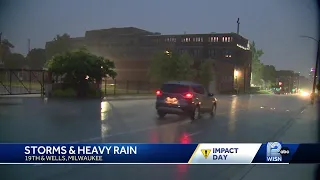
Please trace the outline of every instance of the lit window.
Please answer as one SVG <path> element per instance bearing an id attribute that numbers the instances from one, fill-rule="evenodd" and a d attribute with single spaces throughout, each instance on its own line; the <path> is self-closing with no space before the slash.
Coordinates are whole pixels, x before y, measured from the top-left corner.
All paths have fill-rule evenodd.
<path id="1" fill-rule="evenodd" d="M 226 51 L 225 49 L 224 54 L 226 58 L 231 58 L 232 57 L 231 53 L 232 55 L 231 51 L 227 50 Z"/>

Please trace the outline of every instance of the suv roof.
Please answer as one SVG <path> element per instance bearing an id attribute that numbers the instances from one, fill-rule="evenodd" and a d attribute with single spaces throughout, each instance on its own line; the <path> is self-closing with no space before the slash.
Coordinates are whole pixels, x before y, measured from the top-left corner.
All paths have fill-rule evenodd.
<path id="1" fill-rule="evenodd" d="M 170 81 L 163 84 L 174 84 L 189 85 L 200 85 L 202 84 L 192 82 L 190 81 Z"/>

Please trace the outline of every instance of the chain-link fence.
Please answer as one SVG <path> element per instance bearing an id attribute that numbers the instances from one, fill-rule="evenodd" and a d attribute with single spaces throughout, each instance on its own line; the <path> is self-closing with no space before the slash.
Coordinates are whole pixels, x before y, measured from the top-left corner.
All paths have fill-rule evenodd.
<path id="1" fill-rule="evenodd" d="M 0 69 L 0 95 L 7 95 L 28 94 L 43 94 L 44 90 L 44 81 L 46 75 L 47 77 L 47 71 L 41 70 L 23 70 L 17 69 L 19 70 L 13 69 Z"/>
<path id="2" fill-rule="evenodd" d="M 159 89 L 159 84 L 157 83 L 153 83 L 146 81 L 133 81 L 117 80 L 113 80 L 109 79 L 111 80 L 103 80 L 101 86 L 102 93 L 105 95 L 123 95 L 142 94 L 151 94 L 155 92 L 158 87 Z"/>

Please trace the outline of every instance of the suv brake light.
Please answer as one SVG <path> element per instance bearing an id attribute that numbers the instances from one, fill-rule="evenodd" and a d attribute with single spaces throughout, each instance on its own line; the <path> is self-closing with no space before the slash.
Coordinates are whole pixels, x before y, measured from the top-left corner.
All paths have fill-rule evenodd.
<path id="1" fill-rule="evenodd" d="M 162 95 L 162 93 L 159 89 L 158 91 L 157 89 L 156 94 L 158 96 Z"/>
<path id="2" fill-rule="evenodd" d="M 193 98 L 193 94 L 192 93 L 188 93 L 184 95 L 184 98 L 191 99 L 189 98 Z"/>

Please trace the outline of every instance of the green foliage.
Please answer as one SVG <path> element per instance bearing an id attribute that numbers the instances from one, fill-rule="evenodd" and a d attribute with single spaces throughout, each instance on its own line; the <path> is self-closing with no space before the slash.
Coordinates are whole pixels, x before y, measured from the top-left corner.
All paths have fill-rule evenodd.
<path id="1" fill-rule="evenodd" d="M 204 85 L 207 89 L 208 87 L 210 82 L 212 81 L 213 77 L 213 70 L 214 72 L 213 65 L 213 60 L 209 59 L 206 60 L 200 64 L 199 71 L 198 76 L 199 74 L 199 79 L 200 83 Z"/>
<path id="2" fill-rule="evenodd" d="M 70 51 L 60 54 L 55 55 L 47 64 L 48 70 L 53 72 L 56 75 L 65 77 L 64 80 L 65 83 L 79 83 L 86 82 L 101 81 L 103 77 L 109 76 L 110 77 L 115 78 L 117 74 L 114 70 L 115 66 L 113 61 L 99 57 L 83 49 L 79 49 L 81 50 Z M 86 77 L 88 76 L 90 77 L 87 80 Z"/>
<path id="3" fill-rule="evenodd" d="M 36 49 L 33 49 L 28 53 L 26 58 L 29 68 L 33 70 L 38 69 L 42 69 L 46 62 L 46 57 L 45 50 L 40 48 Z"/>
<path id="4" fill-rule="evenodd" d="M 149 71 L 149 75 L 152 81 L 154 82 L 158 82 L 160 83 L 172 80 L 190 80 L 194 77 L 195 73 L 191 66 L 193 65 L 193 61 L 191 57 L 187 54 L 184 54 L 180 55 L 175 53 L 171 53 L 167 54 L 163 52 L 157 52 L 152 60 L 151 65 Z"/>
<path id="5" fill-rule="evenodd" d="M 261 57 L 264 53 L 262 49 L 257 49 L 255 45 L 255 44 L 254 40 L 250 45 L 252 53 L 252 83 L 256 85 L 261 85 L 261 79 L 263 79 L 263 69 L 264 65 L 262 64 L 260 59 Z"/>
<path id="6" fill-rule="evenodd" d="M 60 89 L 58 89 L 53 91 L 52 94 L 54 97 L 76 97 L 77 94 L 75 90 L 71 88 L 68 88 L 64 90 Z"/>
<path id="7" fill-rule="evenodd" d="M 71 50 L 71 40 L 70 35 L 66 34 L 61 35 L 57 35 L 53 40 L 53 41 L 47 43 L 46 46 L 45 50 L 46 52 L 46 57 L 47 59 L 51 59 L 54 55 L 61 53 L 67 52 L 67 51 Z"/>
<path id="8" fill-rule="evenodd" d="M 4 67 L 6 68 L 13 69 L 17 69 L 24 68 L 24 67 L 26 64 L 25 58 L 22 54 L 16 53 L 11 53 L 9 54 L 8 54 L 4 60 Z"/>
<path id="9" fill-rule="evenodd" d="M 271 65 L 265 65 L 263 69 L 263 79 L 271 86 L 276 83 L 276 71 L 275 66 Z"/>
<path id="10" fill-rule="evenodd" d="M 7 39 L 4 39 L 0 41 L 0 62 L 4 62 L 8 57 L 11 53 L 11 48 L 14 48 L 13 44 L 8 41 Z"/>

